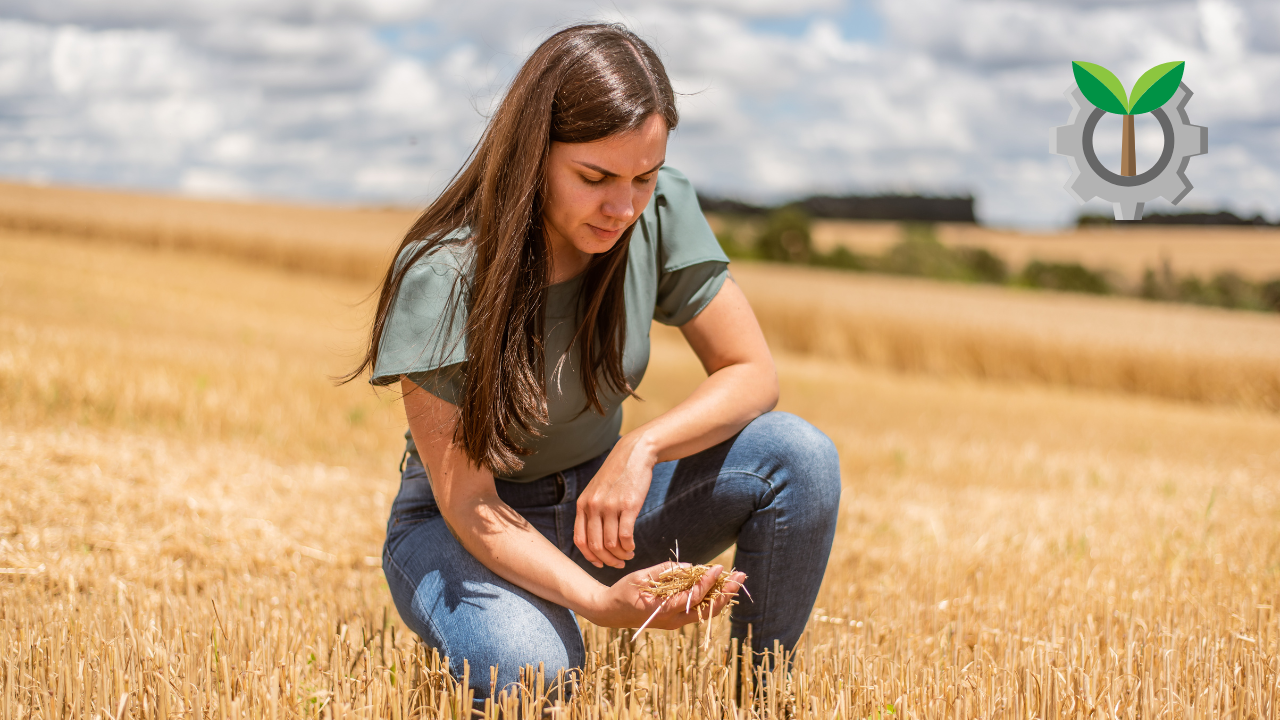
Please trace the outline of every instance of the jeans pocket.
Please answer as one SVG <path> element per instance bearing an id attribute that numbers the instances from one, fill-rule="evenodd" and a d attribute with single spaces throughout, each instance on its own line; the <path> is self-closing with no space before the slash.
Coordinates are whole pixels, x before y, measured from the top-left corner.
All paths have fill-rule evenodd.
<path id="1" fill-rule="evenodd" d="M 391 528 L 410 525 L 432 519 L 441 515 L 438 509 L 433 505 L 407 509 L 400 512 L 396 512 L 391 515 Z"/>
<path id="2" fill-rule="evenodd" d="M 576 547 L 574 536 L 577 509 L 576 498 L 567 498 L 556 506 L 556 523 L 559 531 L 556 543 L 559 548 L 566 556 L 573 557 Z"/>
<path id="3" fill-rule="evenodd" d="M 388 522 L 385 548 L 392 551 L 406 535 L 423 523 L 431 521 L 442 516 L 434 503 L 424 503 L 404 508 L 394 507 Z"/>

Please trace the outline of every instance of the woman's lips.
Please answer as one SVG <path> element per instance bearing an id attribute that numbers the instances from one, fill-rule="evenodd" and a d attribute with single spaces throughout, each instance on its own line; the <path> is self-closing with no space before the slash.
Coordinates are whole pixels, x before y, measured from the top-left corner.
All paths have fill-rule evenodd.
<path id="1" fill-rule="evenodd" d="M 587 225 L 598 238 L 608 240 L 617 238 L 625 228 L 624 226 L 613 230 L 608 230 L 589 224 Z"/>

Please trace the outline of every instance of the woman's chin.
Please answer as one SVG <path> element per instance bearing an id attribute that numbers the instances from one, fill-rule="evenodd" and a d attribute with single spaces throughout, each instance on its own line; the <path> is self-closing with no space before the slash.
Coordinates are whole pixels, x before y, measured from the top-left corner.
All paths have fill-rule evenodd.
<path id="1" fill-rule="evenodd" d="M 604 241 L 592 238 L 587 242 L 576 245 L 579 251 L 589 254 L 595 255 L 607 252 L 613 248 L 617 243 L 617 237 L 612 240 Z"/>

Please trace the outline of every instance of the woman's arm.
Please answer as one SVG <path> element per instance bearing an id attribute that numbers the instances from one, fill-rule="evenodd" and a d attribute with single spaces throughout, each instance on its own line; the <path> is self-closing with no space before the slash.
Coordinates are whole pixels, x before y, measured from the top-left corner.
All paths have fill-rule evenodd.
<path id="1" fill-rule="evenodd" d="M 449 529 L 467 551 L 500 577 L 538 596 L 571 609 L 596 624 L 613 627 L 639 627 L 659 605 L 652 596 L 640 592 L 639 584 L 652 573 L 660 572 L 663 566 L 638 571 L 608 588 L 592 578 L 498 497 L 493 473 L 472 463 L 460 446 L 453 441 L 457 420 L 457 407 L 434 396 L 406 378 L 402 380 L 405 408 L 414 442 L 426 467 L 438 508 Z M 698 620 L 696 610 L 686 614 L 684 597 L 670 604 L 652 620 L 653 627 L 671 629 Z M 691 606 L 699 604 L 721 572 L 708 572 L 692 592 Z M 734 593 L 742 579 L 740 572 L 725 588 Z M 712 610 L 718 613 L 728 601 L 727 595 L 716 602 Z"/>
<path id="2" fill-rule="evenodd" d="M 621 568 L 634 554 L 633 526 L 652 479 L 652 469 L 656 463 L 686 457 L 720 443 L 742 430 L 750 421 L 775 407 L 780 392 L 772 356 L 753 312 L 742 291 L 730 277 L 706 308 L 680 328 L 709 375 L 688 398 L 658 417 L 623 436 L 578 500 L 574 540 L 585 556 L 598 567 L 604 564 Z"/>

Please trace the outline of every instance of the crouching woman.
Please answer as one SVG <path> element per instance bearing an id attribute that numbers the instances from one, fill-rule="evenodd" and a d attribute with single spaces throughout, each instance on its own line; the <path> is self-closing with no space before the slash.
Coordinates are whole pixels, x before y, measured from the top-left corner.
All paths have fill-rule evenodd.
<path id="1" fill-rule="evenodd" d="M 560 31 L 545 41 L 521 67 L 465 167 L 410 228 L 383 282 L 367 355 L 353 378 L 370 369 L 373 383 L 401 387 L 409 429 L 400 490 L 392 506 L 382 563 L 392 595 L 405 624 L 452 661 L 457 675 L 466 659 L 477 699 L 490 695 L 490 669 L 496 667 L 499 690 L 516 681 L 523 666 L 542 663 L 549 674 L 582 666 L 585 650 L 575 614 L 600 626 L 676 628 L 699 619 L 696 607 L 725 570 L 717 565 L 686 595 L 662 602 L 640 587 L 664 568 L 678 544 L 681 561 L 708 562 L 736 542 L 735 567 L 711 610 L 717 614 L 745 581 L 749 591 L 732 610 L 732 633 L 761 652 L 798 641 L 820 586 L 834 533 L 840 489 L 838 458 L 830 440 L 802 418 L 772 410 L 779 396 L 775 369 L 766 342 L 685 177 L 665 165 L 668 136 L 678 123 L 675 97 L 661 61 L 647 44 L 618 25 L 583 25 Z M 649 333 L 652 320 L 678 327 L 708 374 L 686 400 L 621 437 L 621 403 L 641 383 L 649 357 Z"/>

